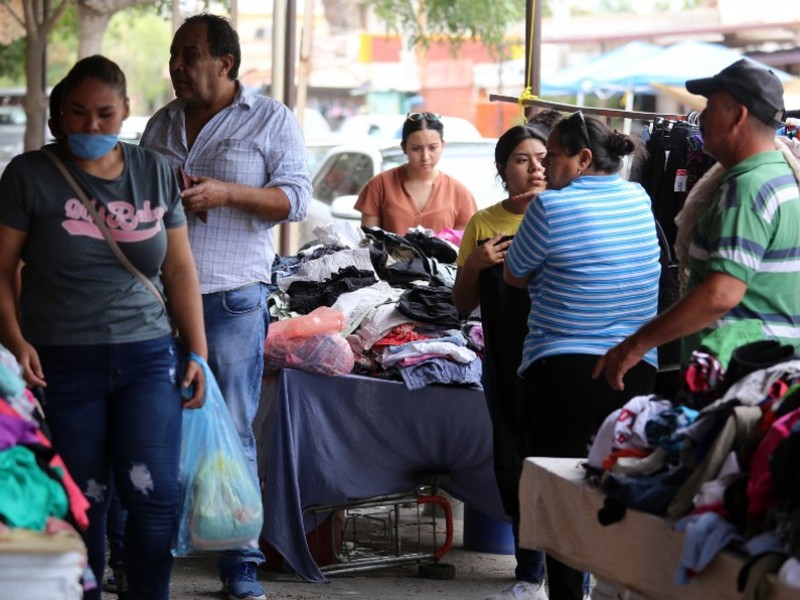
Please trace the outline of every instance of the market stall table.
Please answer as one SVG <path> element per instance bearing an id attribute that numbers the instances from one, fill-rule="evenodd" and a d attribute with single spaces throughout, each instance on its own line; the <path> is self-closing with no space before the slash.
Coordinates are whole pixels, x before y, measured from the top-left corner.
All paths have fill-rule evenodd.
<path id="1" fill-rule="evenodd" d="M 283 556 L 290 569 L 305 580 L 317 582 L 327 581 L 310 554 L 305 535 L 320 523 L 304 511 L 313 506 L 344 503 L 351 500 L 415 489 L 417 472 L 448 471 L 449 482 L 441 486 L 454 497 L 487 515 L 504 517 L 493 469 L 491 422 L 482 389 L 434 385 L 410 392 L 403 383 L 356 375 L 334 377 L 284 368 L 265 389 L 254 426 L 259 448 L 259 473 L 265 482 L 263 538 Z"/>
<path id="2" fill-rule="evenodd" d="M 674 578 L 682 553 L 683 535 L 672 530 L 670 521 L 657 516 L 628 509 L 622 520 L 605 527 L 598 522 L 597 513 L 604 503 L 604 495 L 583 479 L 585 471 L 579 464 L 581 459 L 535 457 L 526 459 L 520 483 L 521 520 L 520 525 L 520 546 L 527 548 L 539 548 L 576 568 L 590 571 L 598 578 L 647 598 L 655 600 L 729 600 L 741 597 L 736 588 L 737 577 L 744 561 L 730 551 L 719 554 L 702 573 L 685 586 L 675 583 Z M 774 575 L 769 575 L 766 581 L 764 600 L 796 600 L 800 595 L 800 591 L 779 583 Z"/>

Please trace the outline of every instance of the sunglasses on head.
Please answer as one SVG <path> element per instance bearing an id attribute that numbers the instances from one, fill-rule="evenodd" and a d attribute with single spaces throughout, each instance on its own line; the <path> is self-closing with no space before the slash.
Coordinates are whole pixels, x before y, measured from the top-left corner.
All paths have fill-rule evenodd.
<path id="1" fill-rule="evenodd" d="M 591 147 L 591 141 L 583 112 L 579 110 L 568 117 L 565 121 L 572 126 L 577 126 L 587 147 Z"/>
<path id="2" fill-rule="evenodd" d="M 415 122 L 424 119 L 428 121 L 441 121 L 441 115 L 437 113 L 423 112 L 410 112 L 406 116 L 407 120 Z"/>

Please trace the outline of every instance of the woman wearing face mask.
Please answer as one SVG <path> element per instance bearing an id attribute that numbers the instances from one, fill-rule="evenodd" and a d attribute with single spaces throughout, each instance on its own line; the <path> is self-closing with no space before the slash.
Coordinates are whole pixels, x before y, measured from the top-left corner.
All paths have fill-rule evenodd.
<path id="1" fill-rule="evenodd" d="M 440 114 L 412 112 L 408 114 L 402 128 L 401 147 L 408 158 L 408 163 L 380 173 L 372 178 L 362 190 L 354 207 L 362 213 L 361 225 L 367 227 L 377 227 L 404 236 L 410 228 L 421 226 L 437 233 L 447 228 L 463 229 L 477 209 L 474 197 L 464 185 L 439 170 L 437 166 L 445 147 L 443 129 Z"/>
<path id="2" fill-rule="evenodd" d="M 591 378 L 598 358 L 655 316 L 660 268 L 658 242 L 648 194 L 638 185 L 619 176 L 623 157 L 638 151 L 635 142 L 628 136 L 609 129 L 602 120 L 577 112 L 556 124 L 549 135 L 545 163 L 548 186 L 530 205 L 505 258 L 504 277 L 507 284 L 526 289 L 532 302 L 519 373 L 523 379 L 526 419 L 540 456 L 572 458 L 586 457 L 591 436 L 595 434 L 608 414 L 623 406 L 631 397 L 652 392 L 657 364 L 655 350 L 629 372 L 624 392 L 613 390 L 603 378 Z M 581 600 L 585 594 L 583 574 L 547 555 L 547 572 L 550 600 Z"/>
<path id="3" fill-rule="evenodd" d="M 192 360 L 181 366 L 170 321 L 159 299 L 119 261 L 64 177 L 45 153 L 35 150 L 14 158 L 0 178 L 0 340 L 17 358 L 28 386 L 44 388 L 46 417 L 55 444 L 76 483 L 90 503 L 88 529 L 82 532 L 96 580 L 102 581 L 104 562 L 104 529 L 108 481 L 112 472 L 121 498 L 129 513 L 125 534 L 127 598 L 168 599 L 172 558 L 170 549 L 177 518 L 182 408 L 201 406 L 205 383 L 199 366 Z M 172 317 L 188 350 L 204 358 L 207 353 L 199 288 L 176 178 L 161 155 L 117 141 L 121 126 L 129 111 L 124 74 L 115 63 L 99 55 L 78 61 L 61 83 L 61 109 L 55 124 L 59 141 L 45 147 L 62 161 L 95 206 L 125 256 L 169 298 Z M 13 275 L 20 259 L 24 260 L 18 319 L 13 290 Z M 188 401 L 182 403 L 181 386 L 196 388 Z M 100 589 L 86 591 L 84 598 L 99 599 Z"/>

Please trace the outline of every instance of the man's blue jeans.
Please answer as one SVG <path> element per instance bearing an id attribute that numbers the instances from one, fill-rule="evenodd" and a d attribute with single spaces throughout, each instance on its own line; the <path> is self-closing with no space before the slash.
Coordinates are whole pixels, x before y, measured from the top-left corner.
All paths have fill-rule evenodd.
<path id="1" fill-rule="evenodd" d="M 111 468 L 123 506 L 129 511 L 125 535 L 126 567 L 130 599 L 168 600 L 172 563 L 171 546 L 177 522 L 182 409 L 175 342 L 171 335 L 149 341 L 107 345 L 42 346 L 37 348 L 47 383 L 45 390 L 45 413 L 56 450 L 60 453 L 71 475 L 90 503 L 88 514 L 90 524 L 84 535 L 91 567 L 97 580 L 101 582 L 105 564 L 106 513 L 109 501 L 108 487 Z M 85 600 L 100 599 L 100 587 L 85 593 Z"/>
<path id="2" fill-rule="evenodd" d="M 260 479 L 257 470 L 256 443 L 252 425 L 260 401 L 264 354 L 264 347 L 269 321 L 269 313 L 267 305 L 268 290 L 265 284 L 257 283 L 228 291 L 203 295 L 204 316 L 209 354 L 209 365 L 216 378 L 223 396 L 232 416 L 251 467 L 251 472 L 257 483 Z M 264 563 L 265 557 L 259 548 L 245 548 L 238 550 L 223 551 L 219 563 L 220 570 L 224 571 L 234 564 L 243 562 Z"/>
<path id="3" fill-rule="evenodd" d="M 545 579 L 545 555 L 543 551 L 521 548 L 519 545 L 519 524 L 520 518 L 518 514 L 512 516 L 512 531 L 514 539 L 514 547 L 517 564 L 515 568 L 515 579 L 518 581 L 523 581 L 531 583 L 542 583 Z"/>
<path id="4" fill-rule="evenodd" d="M 546 564 L 546 554 L 542 551 L 523 548 L 519 547 L 519 531 L 520 519 L 519 515 L 515 515 L 512 519 L 512 531 L 514 539 L 515 556 L 517 563 L 515 570 L 515 579 L 518 581 L 524 581 L 530 583 L 540 583 L 545 580 Z M 584 597 L 588 596 L 591 591 L 590 576 L 589 572 L 584 572 L 583 577 L 583 587 Z"/>

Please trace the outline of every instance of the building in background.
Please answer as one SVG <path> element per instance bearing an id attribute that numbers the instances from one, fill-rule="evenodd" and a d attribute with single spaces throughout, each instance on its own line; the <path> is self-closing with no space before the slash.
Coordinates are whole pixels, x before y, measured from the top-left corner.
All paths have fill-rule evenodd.
<path id="1" fill-rule="evenodd" d="M 455 52 L 445 43 L 432 43 L 426 54 L 415 53 L 401 36 L 387 34 L 381 23 L 351 0 L 318 0 L 314 3 L 312 51 L 308 81 L 308 106 L 322 112 L 334 128 L 346 117 L 355 113 L 392 114 L 407 112 L 412 106 L 467 119 L 475 123 L 484 135 L 493 137 L 521 118 L 521 110 L 515 104 L 488 102 L 490 93 L 517 97 L 525 90 L 525 23 L 514 24 L 508 28 L 507 61 L 498 63 L 481 43 L 467 39 Z M 554 16 L 543 20 L 538 62 L 542 79 L 564 67 L 581 63 L 634 40 L 664 45 L 687 39 L 719 43 L 794 74 L 800 74 L 800 16 L 793 17 L 781 6 L 781 0 L 763 0 L 757 4 L 736 0 L 703 1 L 697 9 L 650 13 L 653 3 L 638 4 L 639 13 L 587 14 L 575 16 L 575 10 L 589 10 L 591 2 L 554 2 Z M 272 1 L 238 0 L 236 25 L 242 39 L 243 59 L 241 75 L 246 84 L 270 92 L 272 56 Z M 636 108 L 651 111 L 676 111 L 681 103 L 665 92 L 638 97 Z M 620 107 L 621 97 L 612 95 L 587 99 L 591 104 Z M 301 39 L 305 2 L 297 2 L 297 45 Z M 576 97 L 558 97 L 561 101 L 574 102 Z"/>

